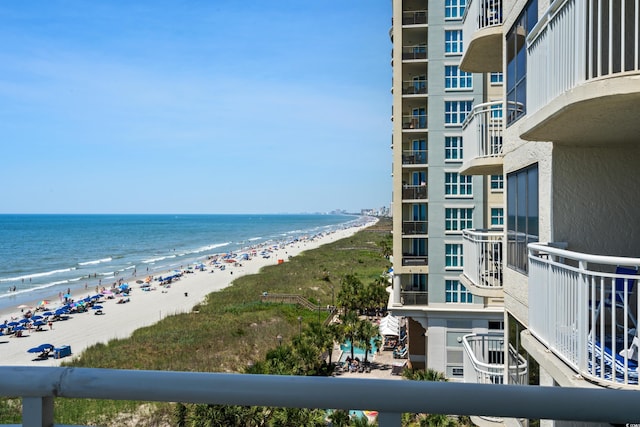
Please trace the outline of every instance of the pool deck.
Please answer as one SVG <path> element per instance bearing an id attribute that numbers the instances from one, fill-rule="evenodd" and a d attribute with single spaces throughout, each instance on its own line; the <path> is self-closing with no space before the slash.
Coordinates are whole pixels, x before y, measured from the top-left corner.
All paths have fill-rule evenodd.
<path id="1" fill-rule="evenodd" d="M 392 374 L 394 364 L 400 364 L 407 361 L 407 359 L 395 359 L 393 356 L 393 351 L 387 350 L 381 350 L 380 352 L 376 353 L 371 361 L 371 370 L 369 373 L 351 372 L 336 372 L 333 374 L 335 377 L 352 378 L 392 379 L 402 380 L 402 376 Z M 333 352 L 334 360 L 340 360 L 342 352 L 339 345 L 336 345 Z"/>

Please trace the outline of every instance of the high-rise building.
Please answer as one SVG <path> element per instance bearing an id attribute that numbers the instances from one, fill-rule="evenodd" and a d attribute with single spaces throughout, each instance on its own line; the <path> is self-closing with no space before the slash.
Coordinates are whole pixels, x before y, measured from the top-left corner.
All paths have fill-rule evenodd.
<path id="1" fill-rule="evenodd" d="M 505 312 L 503 336 L 487 337 L 478 334 L 465 337 L 465 380 L 498 383 L 529 383 L 552 386 L 626 388 L 638 390 L 638 326 L 640 299 L 637 276 L 640 265 L 640 176 L 637 172 L 640 159 L 640 2 L 631 0 L 467 0 L 463 31 L 464 52 L 460 67 L 466 71 L 488 73 L 492 81 L 501 71 L 504 81 L 499 100 L 500 127 L 492 114 L 476 122 L 478 151 L 468 150 L 470 141 L 465 137 L 464 161 L 461 172 L 479 178 L 502 175 L 505 209 L 491 216 L 491 223 L 504 221 L 504 231 L 494 234 L 465 230 L 463 282 L 475 296 L 503 293 Z"/>
<path id="2" fill-rule="evenodd" d="M 474 74 L 463 71 L 459 67 L 464 48 L 462 34 L 466 0 L 393 0 L 393 21 L 390 33 L 393 45 L 392 61 L 393 73 L 392 145 L 393 161 L 393 288 L 389 304 L 392 314 L 407 318 L 408 356 L 413 367 L 434 369 L 444 373 L 448 378 L 462 380 L 464 376 L 463 337 L 469 334 L 486 334 L 492 331 L 503 332 L 502 291 L 475 295 L 460 279 L 468 255 L 464 251 L 463 229 L 484 230 L 502 222 L 503 184 L 501 168 L 496 168 L 495 176 L 462 175 L 466 151 L 478 151 L 466 137 L 469 119 L 487 113 L 489 120 L 501 120 L 500 100 L 502 89 L 501 74 L 492 75 Z"/>

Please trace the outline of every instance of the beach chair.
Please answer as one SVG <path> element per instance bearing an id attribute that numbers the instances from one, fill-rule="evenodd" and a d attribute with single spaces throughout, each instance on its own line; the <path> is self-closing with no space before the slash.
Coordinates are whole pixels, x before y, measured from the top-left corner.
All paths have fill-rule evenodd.
<path id="1" fill-rule="evenodd" d="M 595 376 L 606 380 L 620 382 L 618 383 L 638 384 L 638 362 L 630 357 L 627 352 L 635 345 L 637 350 L 638 341 L 635 338 L 632 345 L 629 349 L 621 351 L 620 354 L 614 354 L 610 348 L 605 344 L 601 343 L 597 338 L 595 339 L 590 335 L 588 339 L 588 368 L 591 374 Z"/>
<path id="2" fill-rule="evenodd" d="M 631 311 L 629 306 L 625 302 L 625 298 L 627 303 L 631 301 L 631 295 L 638 279 L 633 278 L 623 277 L 616 277 L 611 291 L 607 293 L 602 301 L 599 301 L 595 311 L 595 316 L 597 319 L 603 307 L 606 310 L 618 310 L 616 309 L 626 310 L 628 317 L 634 328 L 637 328 L 637 320 Z M 621 275 L 626 276 L 637 276 L 639 273 L 636 268 L 617 266 L 615 273 L 617 276 Z M 624 327 L 623 321 L 616 324 L 617 328 L 622 330 Z"/>

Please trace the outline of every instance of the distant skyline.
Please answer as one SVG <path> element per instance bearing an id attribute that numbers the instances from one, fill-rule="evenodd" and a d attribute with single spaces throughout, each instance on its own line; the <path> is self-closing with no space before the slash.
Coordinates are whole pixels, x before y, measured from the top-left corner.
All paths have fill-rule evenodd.
<path id="1" fill-rule="evenodd" d="M 369 0 L 306 2 L 279 0 L 239 2 L 227 0 L 178 2 L 172 1 L 112 1 L 36 0 L 0 3 L 0 99 L 0 213 L 258 213 L 350 211 L 389 206 L 391 197 L 391 130 L 390 3 Z"/>

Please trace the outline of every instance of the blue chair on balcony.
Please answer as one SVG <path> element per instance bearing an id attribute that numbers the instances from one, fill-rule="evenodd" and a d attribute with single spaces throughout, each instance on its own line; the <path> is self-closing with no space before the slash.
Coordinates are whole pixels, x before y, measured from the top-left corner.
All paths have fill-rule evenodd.
<path id="1" fill-rule="evenodd" d="M 614 281 L 613 291 L 608 293 L 602 301 L 599 301 L 595 311 L 595 317 L 598 318 L 601 309 L 617 310 L 618 309 L 626 310 L 628 316 L 634 329 L 637 329 L 637 320 L 625 302 L 625 294 L 627 303 L 631 301 L 631 295 L 638 279 L 632 278 L 616 277 Z M 615 272 L 616 276 L 637 276 L 640 272 L 635 268 L 618 266 Z M 623 323 L 617 323 L 617 328 L 621 330 L 625 328 Z M 616 320 L 619 318 L 616 315 Z M 634 331 L 626 331 L 629 332 L 636 332 Z"/>
<path id="2" fill-rule="evenodd" d="M 596 338 L 595 340 L 591 334 L 588 340 L 588 364 L 589 372 L 595 376 L 609 381 L 613 381 L 622 383 L 625 382 L 625 374 L 628 384 L 638 384 L 639 373 L 638 368 L 638 362 L 629 357 L 625 358 L 624 353 L 626 350 L 621 351 L 622 354 L 614 354 L 610 348 L 605 344 L 604 345 Z"/>

